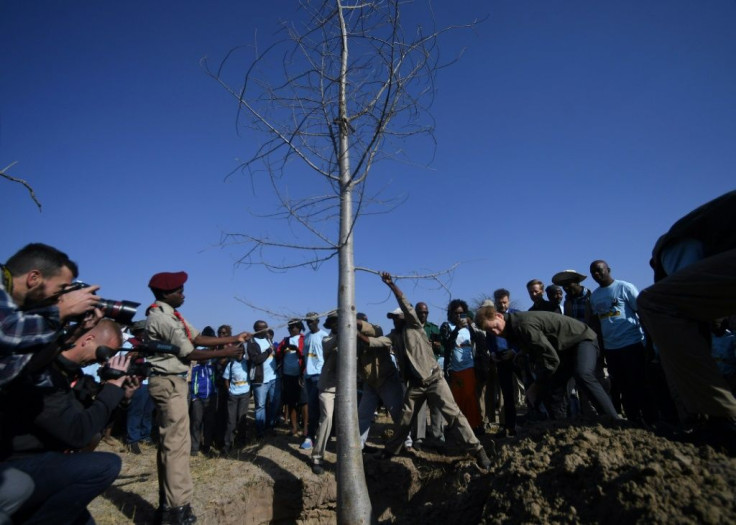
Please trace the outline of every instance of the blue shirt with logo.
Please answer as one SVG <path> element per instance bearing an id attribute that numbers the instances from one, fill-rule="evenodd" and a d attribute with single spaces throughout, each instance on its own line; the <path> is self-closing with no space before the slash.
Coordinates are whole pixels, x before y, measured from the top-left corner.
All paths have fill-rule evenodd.
<path id="1" fill-rule="evenodd" d="M 590 300 L 591 309 L 600 321 L 605 350 L 615 350 L 644 341 L 644 335 L 638 318 L 636 302 L 638 291 L 634 285 L 625 281 L 614 280 L 609 286 L 599 288 L 592 292 Z"/>
<path id="2" fill-rule="evenodd" d="M 240 361 L 234 360 L 230 360 L 227 364 L 223 373 L 223 378 L 229 381 L 229 393 L 233 395 L 242 395 L 250 392 L 250 385 L 248 372 L 247 359 L 243 359 Z"/>
<path id="3" fill-rule="evenodd" d="M 323 348 L 322 346 L 324 338 L 328 336 L 327 332 L 320 330 L 314 333 L 310 332 L 306 334 L 304 344 L 304 351 L 306 363 L 305 375 L 320 375 L 324 364 Z"/>

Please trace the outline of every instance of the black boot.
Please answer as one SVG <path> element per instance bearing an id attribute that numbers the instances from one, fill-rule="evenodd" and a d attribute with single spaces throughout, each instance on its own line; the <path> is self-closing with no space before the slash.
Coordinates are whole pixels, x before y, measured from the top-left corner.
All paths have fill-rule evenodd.
<path id="1" fill-rule="evenodd" d="M 189 525 L 195 523 L 197 520 L 196 516 L 192 513 L 191 506 L 188 504 L 182 506 L 174 507 L 162 506 L 157 511 L 157 515 L 160 515 L 160 521 L 156 520 L 162 525 Z"/>

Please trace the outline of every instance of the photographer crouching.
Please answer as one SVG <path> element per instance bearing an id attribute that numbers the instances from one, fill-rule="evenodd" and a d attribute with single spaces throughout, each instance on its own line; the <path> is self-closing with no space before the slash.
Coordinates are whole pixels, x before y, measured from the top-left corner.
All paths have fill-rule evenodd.
<path id="1" fill-rule="evenodd" d="M 32 495 L 13 516 L 15 521 L 34 523 L 95 523 L 86 508 L 87 504 L 109 487 L 119 474 L 122 461 L 113 453 L 86 451 L 93 449 L 116 408 L 123 400 L 131 397 L 139 385 L 138 378 L 127 374 L 130 356 L 113 356 L 122 343 L 120 325 L 109 319 L 102 319 L 92 328 L 79 336 L 70 348 L 60 353 L 53 362 L 39 371 L 25 374 L 4 387 L 0 404 L 3 420 L 1 453 L 7 465 L 30 476 L 35 486 Z M 84 377 L 80 369 L 94 362 L 104 363 L 116 378 L 105 381 L 99 391 L 84 404 L 77 397 L 73 386 Z"/>
<path id="2" fill-rule="evenodd" d="M 94 294 L 98 287 L 94 286 L 76 290 L 61 298 L 61 294 L 78 274 L 78 267 L 66 254 L 55 248 L 41 243 L 30 243 L 11 256 L 4 265 L 0 265 L 0 387 L 20 374 L 34 358 L 40 367 L 52 360 L 58 350 L 56 344 L 61 336 L 64 323 L 93 309 L 99 300 Z M 34 487 L 31 477 L 0 462 L 0 524 L 9 520 L 8 516 L 16 511 L 33 493 Z M 0 430 L 4 427 L 0 411 Z M 98 319 L 90 319 L 91 324 Z"/>

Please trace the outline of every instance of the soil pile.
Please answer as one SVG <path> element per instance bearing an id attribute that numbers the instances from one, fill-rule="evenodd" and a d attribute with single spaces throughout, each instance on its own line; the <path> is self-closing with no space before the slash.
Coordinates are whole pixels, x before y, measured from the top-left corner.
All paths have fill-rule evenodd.
<path id="1" fill-rule="evenodd" d="M 669 440 L 642 429 L 592 423 L 561 426 L 554 423 L 538 423 L 521 431 L 518 437 L 497 442 L 495 462 L 489 471 L 481 471 L 471 458 L 448 451 L 441 454 L 424 450 L 387 460 L 365 455 L 366 477 L 375 514 L 382 523 L 706 523 L 736 523 L 736 460 L 706 447 Z M 327 471 L 319 477 L 309 469 L 309 451 L 299 450 L 299 441 L 280 428 L 277 434 L 260 443 L 252 443 L 235 456 L 211 458 L 200 456 L 191 459 L 195 486 L 194 512 L 204 524 L 298 523 L 309 524 L 335 523 L 336 487 L 334 477 L 334 440 L 326 453 Z M 100 449 L 118 451 L 123 457 L 123 470 L 115 485 L 89 507 L 98 523 L 151 523 L 158 498 L 154 448 L 146 446 L 141 456 L 123 452 L 123 446 L 102 445 Z M 379 420 L 372 430 L 371 441 L 380 446 L 388 421 Z M 481 439 L 489 451 L 493 446 L 491 438 Z"/>

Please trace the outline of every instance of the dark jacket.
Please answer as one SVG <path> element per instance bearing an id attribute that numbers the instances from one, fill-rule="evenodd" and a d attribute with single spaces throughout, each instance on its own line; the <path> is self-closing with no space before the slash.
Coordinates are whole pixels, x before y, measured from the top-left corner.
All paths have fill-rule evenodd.
<path id="1" fill-rule="evenodd" d="M 548 300 L 542 299 L 531 306 L 528 311 L 547 312 L 552 312 L 561 314 L 562 311 L 559 305 L 555 304 Z"/>
<path id="2" fill-rule="evenodd" d="M 124 398 L 124 389 L 105 383 L 97 393 L 88 393 L 84 405 L 73 389 L 73 384 L 83 378 L 78 365 L 60 356 L 54 362 L 39 373 L 25 376 L 8 385 L 0 404 L 3 414 L 2 443 L 0 447 L 0 455 L 4 459 L 51 451 L 72 451 L 84 448 L 98 439 L 116 408 Z"/>
<path id="3" fill-rule="evenodd" d="M 514 345 L 531 355 L 538 365 L 538 370 L 548 376 L 552 375 L 558 368 L 560 361 L 559 353 L 575 349 L 580 342 L 587 340 L 597 342 L 597 335 L 592 329 L 583 323 L 570 317 L 548 312 L 513 312 L 505 315 L 506 325 L 501 336 L 507 339 L 510 345 Z"/>
<path id="4" fill-rule="evenodd" d="M 262 351 L 260 346 L 254 339 L 248 342 L 246 348 L 249 364 L 249 371 L 250 379 L 252 384 L 258 384 L 263 383 L 263 364 L 271 354 L 270 350 Z"/>

